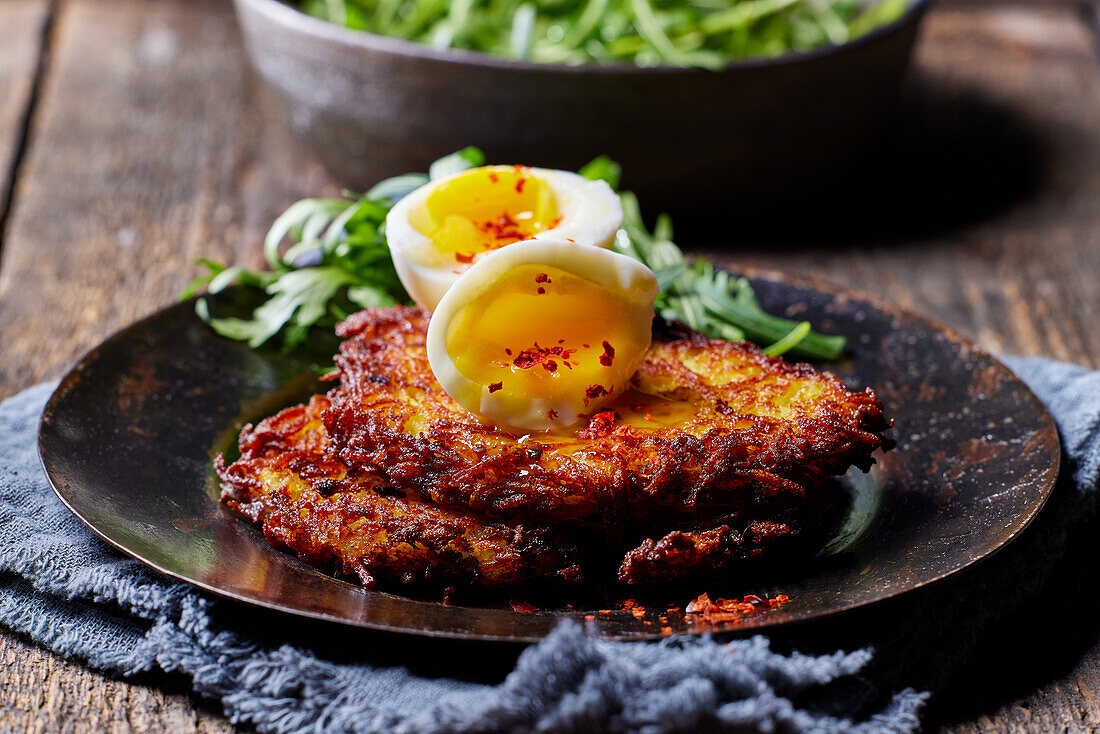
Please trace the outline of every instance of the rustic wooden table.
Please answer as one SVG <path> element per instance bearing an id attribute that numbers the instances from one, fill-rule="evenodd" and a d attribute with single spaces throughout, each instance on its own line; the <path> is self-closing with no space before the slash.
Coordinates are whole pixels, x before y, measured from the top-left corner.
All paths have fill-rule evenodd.
<path id="1" fill-rule="evenodd" d="M 259 241 L 274 216 L 297 197 L 336 192 L 333 182 L 292 146 L 269 98 L 248 70 L 228 3 L 214 0 L 4 0 L 0 5 L 0 357 L 0 398 L 60 373 L 108 333 L 174 300 L 199 255 L 260 265 Z M 932 9 L 919 43 L 901 146 L 872 170 L 867 183 L 815 212 L 809 227 L 742 237 L 718 256 L 813 275 L 877 294 L 954 327 L 994 352 L 1040 354 L 1100 367 L 1100 221 L 1100 5 L 1082 1 L 1021 3 L 955 2 Z M 988 662 L 963 672 L 933 712 L 934 725 L 953 731 L 1079 731 L 1100 728 L 1100 622 L 1095 611 L 1073 625 L 1037 623 L 1019 655 L 991 649 Z M 182 679 L 123 681 L 66 661 L 12 635 L 0 634 L 0 731 L 230 731 L 233 727 L 210 704 L 192 699 Z M 1086 542 L 1080 551 L 1099 557 L 1100 544 Z"/>

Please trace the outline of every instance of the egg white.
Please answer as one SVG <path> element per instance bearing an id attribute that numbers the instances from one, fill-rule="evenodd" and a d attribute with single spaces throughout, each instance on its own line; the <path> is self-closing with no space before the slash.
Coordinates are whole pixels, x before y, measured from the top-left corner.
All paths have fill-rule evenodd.
<path id="1" fill-rule="evenodd" d="M 394 265 L 406 290 L 417 303 L 432 312 L 448 290 L 473 264 L 500 250 L 493 250 L 475 254 L 471 263 L 458 263 L 453 254 L 441 252 L 429 237 L 414 228 L 410 221 L 412 213 L 426 207 L 428 199 L 435 190 L 452 179 L 469 173 L 465 171 L 428 183 L 407 195 L 392 208 L 386 217 L 386 235 Z M 525 168 L 526 175 L 543 180 L 552 192 L 561 221 L 558 225 L 534 235 L 533 239 L 571 241 L 577 245 L 604 248 L 610 247 L 623 220 L 622 207 L 618 196 L 606 182 L 589 180 L 573 172 L 539 168 Z M 514 166 L 492 166 L 492 171 L 513 172 Z M 507 250 L 517 243 L 500 247 Z"/>
<path id="2" fill-rule="evenodd" d="M 584 415 L 592 414 L 626 388 L 649 347 L 648 335 L 654 316 L 653 302 L 658 291 L 656 278 L 650 269 L 633 258 L 605 249 L 540 238 L 512 244 L 487 253 L 462 274 L 442 297 L 430 321 L 426 339 L 427 354 L 431 369 L 444 390 L 463 407 L 488 421 L 518 433 L 563 429 L 573 425 Z M 484 384 L 461 373 L 448 350 L 448 334 L 451 322 L 479 297 L 492 289 L 500 278 L 521 265 L 549 266 L 582 278 L 606 289 L 622 302 L 633 327 L 645 334 L 645 342 L 632 345 L 632 350 L 620 349 L 616 356 L 613 389 L 602 398 L 584 401 L 579 393 L 552 399 L 537 395 L 524 396 L 525 404 L 520 411 L 506 405 Z M 550 411 L 557 413 L 553 422 L 548 418 Z M 553 300 L 547 300 L 547 307 L 552 308 Z"/>

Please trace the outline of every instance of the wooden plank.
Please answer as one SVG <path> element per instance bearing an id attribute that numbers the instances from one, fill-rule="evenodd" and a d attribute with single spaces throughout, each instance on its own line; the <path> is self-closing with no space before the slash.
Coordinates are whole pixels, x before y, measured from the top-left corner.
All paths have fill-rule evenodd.
<path id="1" fill-rule="evenodd" d="M 49 0 L 11 0 L 0 4 L 0 28 L 4 29 L 3 51 L 0 55 L 0 226 L 6 213 L 19 150 L 22 145 L 25 127 L 32 97 L 32 93 L 42 49 L 43 35 L 49 12 Z"/>
<path id="2" fill-rule="evenodd" d="M 942 727 L 943 734 L 1027 734 L 1031 732 L 1094 732 L 1100 730 L 1100 643 L 1093 646 L 1072 671 L 1054 680 L 1040 689 L 1017 700 L 1009 702 L 971 720 Z"/>
<path id="3" fill-rule="evenodd" d="M 0 394 L 7 394 L 59 372 L 110 332 L 168 303 L 196 270 L 190 263 L 199 256 L 259 262 L 258 243 L 266 226 L 281 209 L 301 195 L 334 192 L 316 167 L 297 155 L 280 125 L 262 126 L 274 113 L 248 70 L 227 3 L 179 0 L 157 3 L 123 0 L 97 3 L 75 0 L 64 5 L 56 26 L 53 71 L 43 86 L 33 148 L 28 155 L 13 204 L 0 279 L 0 337 L 5 353 L 0 369 Z"/>
<path id="4" fill-rule="evenodd" d="M 1096 40 L 1076 7 L 951 7 L 930 14 L 919 46 L 914 84 L 896 146 L 888 148 L 866 182 L 853 184 L 835 201 L 824 202 L 818 221 L 824 229 L 837 222 L 825 241 L 807 244 L 760 236 L 725 256 L 751 265 L 799 271 L 866 291 L 925 314 L 955 328 L 994 352 L 1045 355 L 1100 367 L 1100 334 L 1093 326 L 1100 315 L 1100 134 L 1100 67 L 1096 62 Z M 937 710 L 945 732 L 1093 731 L 1100 728 L 1100 644 L 1096 644 L 1094 635 L 1081 641 L 1058 629 L 1046 633 L 1060 659 L 1052 661 L 1041 651 L 957 684 L 942 696 Z M 1027 664 L 1034 689 L 1021 692 L 1013 680 L 1022 677 L 1015 664 Z M 967 702 L 980 695 L 989 705 L 977 712 Z M 875 210 L 884 213 L 860 230 Z"/>
<path id="5" fill-rule="evenodd" d="M 185 734 L 224 734 L 235 730 L 208 702 L 199 704 L 183 692 L 182 681 L 157 681 L 157 686 L 137 685 L 108 677 L 47 653 L 16 638 L 0 635 L 0 658 L 5 664 L 0 682 L 0 732 L 140 732 L 167 731 Z"/>
<path id="6" fill-rule="evenodd" d="M 47 376 L 57 376 L 81 354 L 113 330 L 170 302 L 195 271 L 189 264 L 198 255 L 259 262 L 258 248 L 264 229 L 284 206 L 302 196 L 334 191 L 319 170 L 297 154 L 276 118 L 272 101 L 263 94 L 248 71 L 228 3 L 169 0 L 161 2 L 76 0 L 63 4 L 53 35 L 51 72 L 42 87 L 32 140 L 13 200 L 0 278 L 0 395 L 8 395 Z M 11 635 L 0 633 L 0 731 L 225 732 L 234 730 L 210 704 L 197 708 L 185 680 L 160 678 L 137 683 L 119 680 L 66 661 Z M 8 1 L 0 4 L 0 20 L 9 13 Z M 7 95 L 0 94 L 0 111 L 6 110 Z"/>
<path id="7" fill-rule="evenodd" d="M 1076 9 L 1011 7 L 1000 9 L 949 9 L 930 14 L 918 50 L 915 78 L 896 143 L 864 171 L 865 178 L 836 188 L 843 193 L 810 215 L 829 238 L 815 244 L 759 235 L 724 256 L 754 265 L 805 272 L 866 291 L 917 310 L 958 329 L 995 352 L 1047 355 L 1097 366 L 1100 355 L 1100 334 L 1092 327 L 1100 313 L 1095 284 L 1100 281 L 1100 139 L 1100 82 L 1093 38 Z"/>
<path id="8" fill-rule="evenodd" d="M 225 4 L 211 1 L 72 0 L 64 5 L 55 32 L 52 70 L 43 88 L 32 143 L 12 206 L 0 283 L 0 395 L 59 372 L 108 332 L 170 301 L 187 279 L 187 262 L 199 254 L 258 263 L 256 246 L 271 217 L 294 198 L 333 191 L 325 176 L 293 152 L 270 104 L 249 76 Z M 919 52 L 919 93 L 905 143 L 928 158 L 922 181 L 940 186 L 939 197 L 903 201 L 897 215 L 927 225 L 920 234 L 859 232 L 859 243 L 788 245 L 780 255 L 764 237 L 743 243 L 737 257 L 752 264 L 806 272 L 877 293 L 943 320 L 995 349 L 1054 354 L 1095 364 L 1100 344 L 1085 327 L 1096 316 L 1097 218 L 1097 91 L 1091 39 L 1073 10 L 1048 8 L 964 9 L 933 13 Z M 0 731 L 230 731 L 222 717 L 197 708 L 177 683 L 118 681 L 64 661 L 8 635 L 0 635 Z M 1033 694 L 956 728 L 961 731 L 1000 731 L 1028 720 L 1012 713 L 1026 708 L 1036 721 L 1075 725 L 1074 711 L 1096 711 L 1096 649 L 1075 670 Z M 984 217 L 938 222 L 935 208 L 965 194 L 989 211 Z M 1045 175 L 1029 180 L 1030 164 L 1020 156 L 1034 145 Z M 842 235 L 862 218 L 842 209 Z M 904 190 L 920 194 L 919 180 Z M 913 165 L 921 155 L 899 157 Z M 886 171 L 902 178 L 909 170 Z"/>

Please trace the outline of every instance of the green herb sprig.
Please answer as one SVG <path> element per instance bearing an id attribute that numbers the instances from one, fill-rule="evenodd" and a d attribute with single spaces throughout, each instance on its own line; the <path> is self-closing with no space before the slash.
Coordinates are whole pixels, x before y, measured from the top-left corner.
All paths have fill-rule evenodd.
<path id="1" fill-rule="evenodd" d="M 283 351 L 293 351 L 314 327 L 330 328 L 359 308 L 394 305 L 410 302 L 394 268 L 385 237 L 385 215 L 398 200 L 423 184 L 485 163 L 483 152 L 471 146 L 434 162 L 426 174 L 409 174 L 382 181 L 363 195 L 337 199 L 306 199 L 295 203 L 276 219 L 264 240 L 264 254 L 270 270 L 252 271 L 237 265 L 225 266 L 206 259 L 197 262 L 208 271 L 191 282 L 180 296 L 186 300 L 204 290 L 213 295 L 233 283 L 263 289 L 268 298 L 248 319 L 212 317 L 205 299 L 196 301 L 196 312 L 220 335 L 257 347 L 280 336 Z M 711 337 L 732 340 L 747 339 L 763 346 L 766 353 L 776 355 L 789 352 L 796 356 L 824 360 L 837 358 L 844 348 L 844 337 L 815 334 L 807 321 L 797 322 L 763 312 L 747 279 L 732 277 L 702 258 L 688 259 L 672 240 L 671 219 L 661 214 L 652 232 L 646 229 L 636 197 L 631 192 L 620 192 L 625 218 L 614 245 L 616 250 L 637 259 L 655 271 L 660 292 L 654 307 L 663 318 L 681 321 Z M 621 170 L 618 164 L 603 155 L 581 169 L 580 174 L 591 179 L 602 179 L 618 191 Z M 289 239 L 291 246 L 281 252 L 283 242 Z"/>
<path id="2" fill-rule="evenodd" d="M 666 319 L 680 321 L 712 337 L 732 340 L 747 339 L 763 346 L 766 354 L 777 355 L 791 351 L 799 356 L 825 360 L 838 358 L 846 340 L 839 336 L 826 336 L 813 332 L 808 322 L 797 322 L 768 314 L 760 308 L 748 279 L 731 277 L 729 273 L 715 269 L 712 263 L 702 258 L 688 259 L 673 241 L 672 221 L 667 214 L 660 214 L 651 233 L 645 226 L 637 199 L 631 192 L 621 192 L 620 196 L 624 214 L 623 226 L 616 239 L 615 249 L 645 263 L 657 276 L 660 292 L 655 304 L 656 311 Z M 604 180 L 617 190 L 621 174 L 620 166 L 608 157 L 601 156 L 585 166 L 579 173 L 587 178 Z"/>
<path id="3" fill-rule="evenodd" d="M 457 48 L 478 51 L 500 57 L 559 64 L 583 63 L 691 66 L 717 69 L 732 60 L 757 57 L 773 57 L 855 39 L 902 16 L 908 0 L 656 0 L 303 0 L 300 7 L 309 14 L 350 28 L 423 43 L 440 49 Z"/>

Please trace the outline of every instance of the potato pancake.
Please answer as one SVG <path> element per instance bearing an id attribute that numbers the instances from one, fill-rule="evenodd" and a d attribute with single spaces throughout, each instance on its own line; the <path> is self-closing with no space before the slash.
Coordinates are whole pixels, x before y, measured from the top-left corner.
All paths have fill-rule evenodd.
<path id="1" fill-rule="evenodd" d="M 437 383 L 425 357 L 426 311 L 401 307 L 358 312 L 337 328 L 344 341 L 337 356 L 336 385 L 330 392 L 243 429 L 240 440 L 241 458 L 227 466 L 219 455 L 217 465 L 226 503 L 262 526 L 266 537 L 312 563 L 331 563 L 369 586 L 382 582 L 493 587 L 590 581 L 652 586 L 725 571 L 790 540 L 836 505 L 841 492 L 834 477 L 854 465 L 867 469 L 888 425 L 873 391 L 850 392 L 836 376 L 767 356 L 749 344 L 711 340 L 680 325 L 655 324 L 653 343 L 629 390 L 569 433 L 518 436 L 485 424 L 456 404 Z"/>
<path id="2" fill-rule="evenodd" d="M 428 314 L 420 308 L 398 308 L 359 311 L 337 328 L 344 341 L 336 358 L 338 386 L 330 392 L 331 406 L 323 415 L 333 454 L 347 465 L 368 467 L 386 477 L 387 481 L 437 505 L 468 510 L 485 517 L 550 525 L 621 526 L 655 516 L 673 518 L 748 512 L 757 515 L 793 509 L 807 503 L 807 493 L 852 465 L 867 469 L 887 424 L 873 391 L 851 392 L 834 375 L 765 355 L 748 343 L 713 340 L 679 325 L 656 323 L 653 343 L 627 392 L 593 416 L 573 435 L 542 434 L 521 436 L 484 424 L 455 403 L 435 381 L 424 350 Z"/>
<path id="3" fill-rule="evenodd" d="M 378 579 L 408 584 L 459 583 L 491 587 L 521 584 L 534 579 L 574 583 L 582 580 L 572 546 L 548 530 L 488 523 L 468 513 L 445 509 L 402 496 L 387 488 L 378 474 L 368 469 L 350 469 L 326 453 L 328 441 L 320 416 L 330 403 L 324 396 L 314 396 L 307 405 L 292 407 L 243 430 L 240 439 L 241 458 L 227 467 L 219 454 L 215 464 L 223 484 L 222 500 L 261 526 L 270 543 L 294 550 L 303 560 L 315 564 L 333 564 L 341 573 L 358 576 L 365 586 L 372 587 Z"/>

